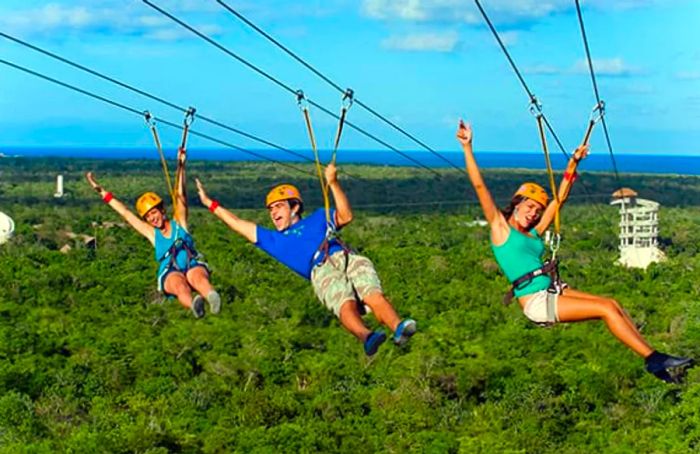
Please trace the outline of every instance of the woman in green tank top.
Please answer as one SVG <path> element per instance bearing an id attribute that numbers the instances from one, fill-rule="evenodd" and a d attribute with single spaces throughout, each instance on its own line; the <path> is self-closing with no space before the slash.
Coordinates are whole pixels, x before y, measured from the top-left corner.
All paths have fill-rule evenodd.
<path id="1" fill-rule="evenodd" d="M 574 153 L 568 164 L 558 191 L 558 200 L 548 201 L 548 195 L 542 187 L 534 183 L 525 183 L 518 188 L 509 205 L 503 211 L 499 210 L 483 180 L 473 154 L 471 128 L 460 121 L 456 136 L 463 147 L 467 171 L 491 230 L 490 235 L 492 250 L 501 269 L 511 283 L 523 276 L 543 266 L 544 245 L 540 236 L 551 224 L 557 211 L 567 198 L 576 175 L 577 164 L 588 154 L 588 146 L 580 146 Z M 551 288 L 551 278 L 544 274 L 530 280 L 515 288 L 514 292 L 526 316 L 535 323 L 547 325 L 558 322 L 564 323 L 591 320 L 603 320 L 614 336 L 636 353 L 645 359 L 646 370 L 664 381 L 676 382 L 679 376 L 672 376 L 668 370 L 692 365 L 693 359 L 671 356 L 654 350 L 641 335 L 633 322 L 616 300 L 566 288 Z"/>

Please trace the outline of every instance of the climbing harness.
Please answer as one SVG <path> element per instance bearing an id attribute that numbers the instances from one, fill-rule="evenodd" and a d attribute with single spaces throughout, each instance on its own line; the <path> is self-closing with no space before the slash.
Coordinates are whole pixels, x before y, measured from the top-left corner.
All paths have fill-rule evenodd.
<path id="1" fill-rule="evenodd" d="M 346 255 L 352 251 L 340 238 L 338 232 L 331 219 L 330 210 L 330 196 L 329 198 L 330 187 L 324 179 L 314 131 L 312 126 L 308 100 L 302 90 L 296 90 L 297 102 L 305 121 L 307 131 L 314 156 L 316 170 L 322 192 L 326 221 L 326 233 L 323 241 L 314 255 L 312 261 L 317 261 L 319 257 L 323 257 L 321 263 L 325 263 L 329 256 L 330 242 L 334 240 L 342 248 Z M 353 102 L 354 93 L 352 89 L 348 88 L 343 94 L 341 101 L 341 108 L 330 163 L 335 164 L 338 149 L 342 134 L 346 116 Z"/>
<path id="2" fill-rule="evenodd" d="M 515 293 L 515 290 L 522 288 L 530 284 L 534 278 L 544 275 L 549 275 L 552 283 L 548 289 L 548 293 L 553 293 L 560 294 L 566 284 L 562 283 L 559 276 L 558 265 L 558 260 L 556 259 L 546 260 L 542 267 L 527 273 L 514 281 L 513 282 L 510 289 L 505 295 L 503 299 L 503 304 L 508 305 L 511 303 Z"/>

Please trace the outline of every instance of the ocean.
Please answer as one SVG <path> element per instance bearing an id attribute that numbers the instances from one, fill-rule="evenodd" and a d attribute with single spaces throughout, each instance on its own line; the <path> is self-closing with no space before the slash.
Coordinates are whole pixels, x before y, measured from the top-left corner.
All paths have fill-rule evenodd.
<path id="1" fill-rule="evenodd" d="M 685 155 L 637 154 L 616 154 L 615 159 L 619 173 L 639 173 L 700 175 L 700 156 Z M 158 159 L 158 154 L 154 149 L 34 148 L 20 148 L 4 147 L 1 155 L 31 158 L 48 157 L 102 159 Z M 544 154 L 532 152 L 477 152 L 476 156 L 478 164 L 484 168 L 545 169 Z M 350 163 L 398 166 L 416 166 L 416 164 L 393 151 L 341 150 L 336 157 L 339 165 Z M 263 161 L 263 158 L 254 156 L 241 151 L 229 149 L 197 149 L 188 150 L 188 159 L 195 160 L 239 161 Z M 464 166 L 463 154 L 458 152 L 441 152 L 439 157 L 425 151 L 408 151 L 404 153 L 427 167 L 442 168 L 448 167 L 452 164 L 461 168 Z M 581 165 L 581 170 L 590 171 L 613 172 L 613 167 L 610 154 L 599 152 L 590 155 Z M 289 162 L 302 162 L 302 159 L 281 150 L 250 150 L 271 160 Z M 560 152 L 552 152 L 552 164 L 555 169 L 562 170 L 567 160 Z M 330 156 L 330 151 L 321 151 L 321 160 L 326 163 Z M 312 159 L 312 152 L 308 150 L 293 150 Z M 166 157 L 174 159 L 175 150 L 166 150 Z"/>

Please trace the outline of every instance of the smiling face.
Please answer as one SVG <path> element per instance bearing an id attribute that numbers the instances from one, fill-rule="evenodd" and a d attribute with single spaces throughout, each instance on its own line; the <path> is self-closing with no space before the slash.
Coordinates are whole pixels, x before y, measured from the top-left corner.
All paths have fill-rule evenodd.
<path id="1" fill-rule="evenodd" d="M 267 207 L 272 221 L 277 231 L 282 231 L 288 228 L 296 222 L 298 221 L 297 212 L 300 206 L 296 203 L 293 209 L 288 200 L 280 200 L 282 201 L 273 202 Z"/>
<path id="2" fill-rule="evenodd" d="M 144 220 L 156 228 L 161 229 L 164 227 L 165 221 L 165 214 L 162 205 L 154 207 L 147 212 L 144 217 Z"/>
<path id="3" fill-rule="evenodd" d="M 544 206 L 541 204 L 529 198 L 525 198 L 516 206 L 512 216 L 518 228 L 523 231 L 528 231 L 535 227 L 539 221 L 544 210 Z"/>

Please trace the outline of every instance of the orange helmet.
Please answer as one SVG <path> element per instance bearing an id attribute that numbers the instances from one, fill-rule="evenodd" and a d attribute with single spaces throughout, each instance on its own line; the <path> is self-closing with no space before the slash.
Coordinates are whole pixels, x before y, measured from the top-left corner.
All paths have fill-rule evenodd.
<path id="1" fill-rule="evenodd" d="M 546 207 L 548 203 L 548 195 L 545 189 L 539 185 L 535 183 L 531 182 L 526 182 L 521 185 L 514 195 L 514 196 L 522 196 L 535 201 Z"/>
<path id="2" fill-rule="evenodd" d="M 163 200 L 154 192 L 146 192 L 139 197 L 136 202 L 136 208 L 138 215 L 142 218 L 153 208 L 163 204 Z"/>
<path id="3" fill-rule="evenodd" d="M 273 203 L 278 201 L 295 199 L 303 204 L 303 201 L 299 191 L 296 187 L 290 184 L 281 184 L 272 188 L 267 195 L 265 202 L 265 206 L 268 207 Z"/>

